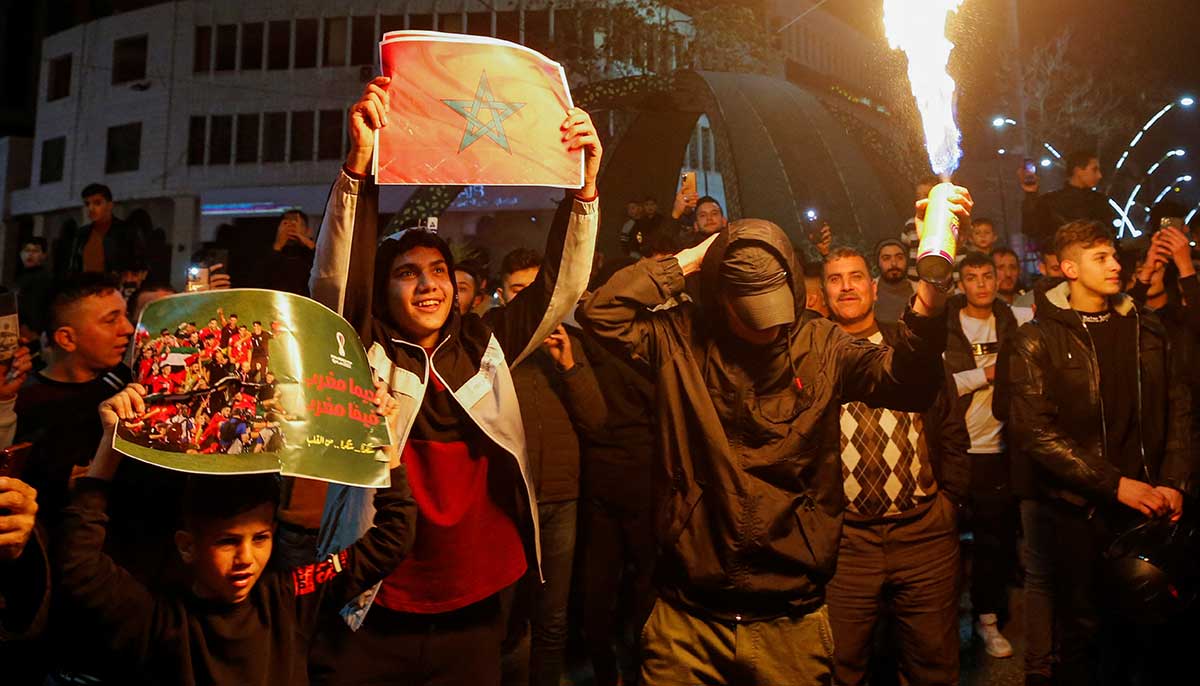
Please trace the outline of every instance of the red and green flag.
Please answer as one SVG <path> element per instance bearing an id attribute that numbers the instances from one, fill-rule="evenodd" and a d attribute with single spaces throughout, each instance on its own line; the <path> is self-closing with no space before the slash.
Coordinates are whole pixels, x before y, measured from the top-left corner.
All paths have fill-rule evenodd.
<path id="1" fill-rule="evenodd" d="M 389 125 L 378 131 L 375 165 L 376 181 L 381 184 L 451 185 L 517 185 L 580 188 L 583 184 L 582 152 L 569 152 L 561 139 L 560 125 L 573 105 L 563 66 L 526 47 L 494 38 L 424 31 L 399 31 L 386 33 L 380 46 L 383 75 L 391 77 Z"/>

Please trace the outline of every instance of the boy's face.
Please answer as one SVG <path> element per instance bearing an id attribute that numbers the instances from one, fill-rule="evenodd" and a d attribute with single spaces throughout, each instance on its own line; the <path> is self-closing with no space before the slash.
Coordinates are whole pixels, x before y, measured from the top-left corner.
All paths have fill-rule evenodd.
<path id="1" fill-rule="evenodd" d="M 501 294 L 505 304 L 511 303 L 514 298 L 522 291 L 535 281 L 539 272 L 540 267 L 530 267 L 524 269 L 518 270 L 504 276 L 502 280 L 502 289 Z"/>
<path id="2" fill-rule="evenodd" d="M 421 245 L 395 257 L 389 274 L 388 293 L 388 308 L 393 321 L 414 343 L 431 346 L 437 342 L 437 336 L 449 317 L 454 300 L 455 286 L 452 275 L 444 257 L 438 249 Z"/>
<path id="3" fill-rule="evenodd" d="M 1065 277 L 1071 281 L 1077 281 L 1086 289 L 1097 295 L 1111 296 L 1120 292 L 1122 284 L 1120 278 L 1121 267 L 1116 257 L 1115 247 L 1108 243 L 1100 243 L 1091 247 L 1074 246 L 1069 254 L 1062 256 L 1061 268 Z"/>
<path id="4" fill-rule="evenodd" d="M 974 267 L 968 267 L 962 270 L 960 281 L 961 286 L 965 293 L 967 300 L 972 306 L 984 308 L 991 307 L 995 299 L 997 290 L 997 282 L 995 268 L 989 265 Z"/>
<path id="5" fill-rule="evenodd" d="M 978 250 L 985 252 L 990 251 L 996 242 L 996 235 L 994 226 L 985 222 L 974 225 L 972 232 L 972 241 Z"/>
<path id="6" fill-rule="evenodd" d="M 193 590 L 201 598 L 232 604 L 243 602 L 247 598 L 265 569 L 272 552 L 275 523 L 275 510 L 272 504 L 264 503 L 253 509 L 223 521 L 208 523 L 195 532 L 184 530 L 176 532 L 176 544 L 184 561 L 192 568 Z"/>
<path id="7" fill-rule="evenodd" d="M 34 243 L 27 243 L 21 249 L 20 256 L 23 266 L 28 269 L 35 268 L 42 265 L 45 260 L 46 255 L 40 244 Z"/>

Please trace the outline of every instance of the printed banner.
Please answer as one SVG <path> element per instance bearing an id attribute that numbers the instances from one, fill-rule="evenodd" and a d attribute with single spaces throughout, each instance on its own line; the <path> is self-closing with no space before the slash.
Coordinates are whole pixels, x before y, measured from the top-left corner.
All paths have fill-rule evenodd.
<path id="1" fill-rule="evenodd" d="M 545 186 L 579 188 L 583 185 L 583 151 L 567 151 L 559 127 L 573 106 L 563 66 L 524 46 L 493 38 L 425 31 L 396 31 L 385 34 L 380 46 L 382 74 L 391 78 L 389 124 L 377 132 L 375 174 L 379 184 Z"/>
<path id="2" fill-rule="evenodd" d="M 385 487 L 389 481 L 388 459 L 380 448 L 391 443 L 385 420 L 375 412 L 372 375 L 365 353 L 353 328 L 333 311 L 307 298 L 270 290 L 236 289 L 174 295 L 147 305 L 138 323 L 132 362 L 133 378 L 148 389 L 146 415 L 119 423 L 113 446 L 126 455 L 171 469 L 201 473 L 237 474 L 273 472 L 363 487 Z"/>

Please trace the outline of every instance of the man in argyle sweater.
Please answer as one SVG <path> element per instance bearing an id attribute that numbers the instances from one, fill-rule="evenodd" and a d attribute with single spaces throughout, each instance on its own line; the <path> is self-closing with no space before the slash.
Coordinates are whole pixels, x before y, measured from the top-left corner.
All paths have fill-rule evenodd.
<path id="1" fill-rule="evenodd" d="M 894 620 L 897 659 L 905 682 L 932 685 L 959 683 L 959 646 L 957 629 L 959 552 L 957 510 L 970 481 L 966 456 L 970 443 L 961 409 L 952 413 L 943 389 L 928 399 L 931 408 L 924 414 L 901 412 L 855 402 L 842 405 L 840 424 L 846 512 L 835 573 L 826 590 L 833 633 L 836 683 L 850 685 L 866 683 L 875 626 L 886 608 Z M 893 344 L 896 325 L 877 322 L 874 316 L 875 286 L 865 257 L 856 250 L 844 248 L 832 251 L 825 259 L 823 281 L 832 319 L 848 333 L 866 342 Z"/>

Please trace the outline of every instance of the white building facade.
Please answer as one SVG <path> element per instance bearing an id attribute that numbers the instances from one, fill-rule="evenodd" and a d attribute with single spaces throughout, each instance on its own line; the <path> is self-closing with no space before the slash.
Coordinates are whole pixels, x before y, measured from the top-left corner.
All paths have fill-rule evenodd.
<path id="1" fill-rule="evenodd" d="M 215 235 L 220 224 L 233 223 L 240 237 L 269 247 L 276 219 L 283 208 L 300 207 L 316 221 L 346 150 L 345 112 L 377 70 L 379 36 L 394 29 L 430 29 L 494 36 L 523 43 L 563 59 L 581 46 L 605 47 L 589 68 L 590 76 L 623 75 L 653 69 L 673 69 L 685 37 L 652 46 L 632 40 L 607 41 L 612 29 L 586 9 L 598 3 L 539 0 L 346 0 L 336 3 L 301 0 L 285 3 L 256 0 L 182 0 L 101 19 L 49 36 L 44 42 L 31 172 L 7 195 L 6 217 L 33 217 L 33 233 L 54 240 L 68 225 L 84 223 L 78 194 L 87 183 L 102 182 L 112 189 L 120 215 L 139 206 L 167 233 L 173 256 L 172 278 L 179 281 L 192 250 Z M 471 238 L 482 218 L 490 216 L 487 226 L 547 221 L 561 193 L 542 189 L 476 189 L 453 206 L 441 223 L 443 232 Z M 400 188 L 384 190 L 381 211 L 397 211 L 412 191 Z M 515 225 L 499 233 L 520 235 L 520 226 Z"/>

